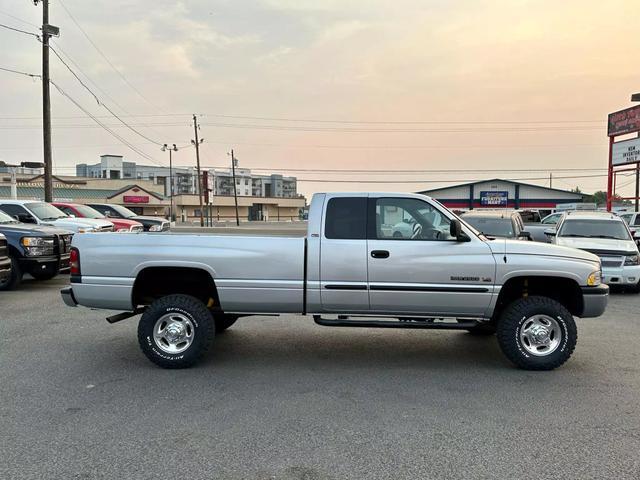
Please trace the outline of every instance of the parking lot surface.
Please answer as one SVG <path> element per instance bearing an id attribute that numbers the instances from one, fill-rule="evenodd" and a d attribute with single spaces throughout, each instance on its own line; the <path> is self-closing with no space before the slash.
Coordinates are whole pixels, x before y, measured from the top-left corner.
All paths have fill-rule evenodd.
<path id="1" fill-rule="evenodd" d="M 640 479 L 640 295 L 613 294 L 607 314 L 599 319 L 579 320 L 579 343 L 571 360 L 554 372 L 526 372 L 513 368 L 500 352 L 494 337 L 478 338 L 462 332 L 332 329 L 316 326 L 310 318 L 292 316 L 243 318 L 226 333 L 217 337 L 205 361 L 190 370 L 163 370 L 150 363 L 138 349 L 135 318 L 111 326 L 104 320 L 105 312 L 63 306 L 57 291 L 69 280 L 63 276 L 48 282 L 25 281 L 21 290 L 0 294 L 0 405 L 2 452 L 0 479 L 182 478 L 186 479 L 503 478 L 593 478 Z"/>

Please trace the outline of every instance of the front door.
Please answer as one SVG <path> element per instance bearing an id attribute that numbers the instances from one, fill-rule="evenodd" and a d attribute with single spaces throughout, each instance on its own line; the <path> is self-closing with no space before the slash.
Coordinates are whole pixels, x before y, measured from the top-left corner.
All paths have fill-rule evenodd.
<path id="1" fill-rule="evenodd" d="M 444 213 L 427 201 L 416 198 L 393 198 L 381 197 L 369 199 L 369 223 L 373 226 L 369 229 L 368 252 L 368 278 L 371 313 L 398 313 L 452 316 L 482 316 L 490 303 L 495 279 L 495 261 L 488 245 L 469 232 L 470 242 L 458 241 L 450 235 L 450 221 Z"/>

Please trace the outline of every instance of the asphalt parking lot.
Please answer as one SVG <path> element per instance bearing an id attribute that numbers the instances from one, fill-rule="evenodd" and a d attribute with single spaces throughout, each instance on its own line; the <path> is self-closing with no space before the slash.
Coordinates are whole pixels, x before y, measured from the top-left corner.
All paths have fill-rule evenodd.
<path id="1" fill-rule="evenodd" d="M 25 281 L 21 290 L 0 294 L 0 405 L 2 452 L 0 479 L 182 478 L 187 479 L 266 479 L 489 478 L 636 479 L 640 477 L 640 295 L 614 294 L 605 317 L 579 321 L 579 345 L 569 363 L 554 372 L 527 372 L 514 369 L 501 354 L 494 338 L 477 338 L 461 332 L 330 329 L 314 325 L 311 319 L 293 316 L 244 318 L 217 340 L 205 362 L 189 370 L 169 371 L 155 367 L 138 351 L 135 318 L 111 326 L 104 320 L 105 312 L 64 307 L 57 291 L 69 280 L 63 276 L 48 282 Z"/>

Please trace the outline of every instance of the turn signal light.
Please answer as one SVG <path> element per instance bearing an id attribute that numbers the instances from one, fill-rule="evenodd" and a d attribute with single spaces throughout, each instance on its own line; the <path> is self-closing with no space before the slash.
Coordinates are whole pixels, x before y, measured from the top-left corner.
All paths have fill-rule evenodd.
<path id="1" fill-rule="evenodd" d="M 78 249 L 73 246 L 70 250 L 70 257 L 69 261 L 70 271 L 70 275 L 81 275 L 80 266 L 80 257 Z"/>

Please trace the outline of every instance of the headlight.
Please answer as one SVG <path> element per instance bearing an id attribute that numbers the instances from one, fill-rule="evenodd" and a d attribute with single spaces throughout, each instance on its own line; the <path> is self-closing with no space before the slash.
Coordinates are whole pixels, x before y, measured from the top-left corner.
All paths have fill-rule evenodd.
<path id="1" fill-rule="evenodd" d="M 95 228 L 91 227 L 82 227 L 78 229 L 78 233 L 88 233 L 95 232 L 96 230 Z"/>
<path id="2" fill-rule="evenodd" d="M 587 285 L 590 286 L 597 286 L 601 284 L 601 278 L 602 278 L 600 270 L 592 272 L 588 277 L 587 280 Z"/>
<path id="3" fill-rule="evenodd" d="M 25 250 L 26 256 L 40 256 L 53 255 L 54 251 L 54 239 L 45 237 L 23 237 L 20 241 Z"/>
<path id="4" fill-rule="evenodd" d="M 155 231 L 153 232 L 162 231 L 162 225 L 160 224 L 156 225 L 151 225 L 149 231 Z"/>
<path id="5" fill-rule="evenodd" d="M 640 265 L 640 256 L 638 255 L 626 255 L 625 258 L 624 264 L 625 266 L 629 266 Z"/>

